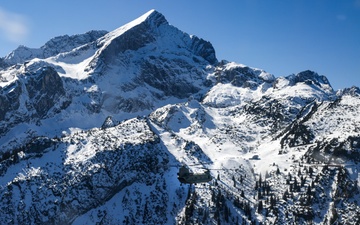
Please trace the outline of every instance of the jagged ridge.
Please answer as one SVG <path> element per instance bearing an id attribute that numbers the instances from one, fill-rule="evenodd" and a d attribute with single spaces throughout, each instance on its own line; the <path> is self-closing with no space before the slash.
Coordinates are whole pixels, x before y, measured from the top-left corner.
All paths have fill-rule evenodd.
<path id="1" fill-rule="evenodd" d="M 60 53 L 68 52 L 75 48 L 94 41 L 103 36 L 108 32 L 106 31 L 90 31 L 86 33 L 78 35 L 71 35 L 73 36 L 66 35 L 60 36 L 53 38 L 47 42 L 39 48 L 31 48 L 24 46 L 20 46 L 16 49 L 3 58 L 0 59 L 0 68 L 2 67 L 11 66 L 17 64 L 21 64 L 29 60 L 37 58 L 44 59 L 50 57 L 55 56 Z"/>

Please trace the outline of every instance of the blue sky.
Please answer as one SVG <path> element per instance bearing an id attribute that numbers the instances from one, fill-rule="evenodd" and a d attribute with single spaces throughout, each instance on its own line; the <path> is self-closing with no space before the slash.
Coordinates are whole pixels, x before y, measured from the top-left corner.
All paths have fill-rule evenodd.
<path id="1" fill-rule="evenodd" d="M 90 30 L 106 30 L 111 31 L 140 16 L 151 9 L 155 9 L 164 15 L 170 23 L 185 32 L 196 35 L 211 42 L 215 48 L 219 60 L 224 59 L 263 69 L 277 76 L 283 76 L 309 69 L 327 76 L 335 90 L 342 88 L 360 85 L 360 0 L 226 0 L 222 1 L 196 0 L 169 1 L 163 0 L 104 0 L 100 1 L 84 0 L 67 0 L 57 1 L 39 0 L 33 1 L 13 0 L 0 2 L 0 56 L 4 56 L 21 44 L 30 47 L 39 47 L 53 37 L 66 34 L 72 35 L 86 32 Z"/>

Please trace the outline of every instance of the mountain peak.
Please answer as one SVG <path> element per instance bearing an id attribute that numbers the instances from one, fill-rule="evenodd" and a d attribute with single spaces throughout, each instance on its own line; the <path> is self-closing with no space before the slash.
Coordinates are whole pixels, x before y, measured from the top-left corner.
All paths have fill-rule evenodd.
<path id="1" fill-rule="evenodd" d="M 158 25 L 162 24 L 166 24 L 168 23 L 166 19 L 165 20 L 165 16 L 154 9 L 153 9 L 149 11 L 139 18 L 145 17 L 146 19 L 144 20 L 149 21 L 151 21 L 153 24 Z"/>
<path id="2" fill-rule="evenodd" d="M 145 23 L 153 27 L 157 27 L 163 24 L 168 24 L 168 23 L 164 16 L 160 13 L 153 9 L 144 14 L 136 19 L 120 27 L 109 33 L 107 36 L 111 38 L 112 37 L 114 38 L 121 35 L 127 31 L 143 23 Z M 103 39 L 106 40 L 107 38 Z"/>
<path id="3" fill-rule="evenodd" d="M 338 91 L 338 95 L 343 95 L 356 96 L 360 96 L 360 88 L 355 86 L 350 87 L 352 88 L 346 88 Z"/>
<path id="4" fill-rule="evenodd" d="M 301 72 L 300 72 L 295 75 L 293 74 L 286 77 L 285 78 L 288 81 L 288 85 L 293 86 L 300 84 L 305 84 L 310 86 L 317 87 L 327 92 L 328 93 L 333 93 L 333 89 L 331 85 L 326 76 L 322 75 L 310 70 L 306 70 Z M 276 85 L 277 87 L 279 83 L 279 80 Z M 279 78 L 282 79 L 284 79 L 283 78 Z"/>
<path id="5" fill-rule="evenodd" d="M 155 10 L 151 10 L 134 20 L 110 32 L 97 40 L 97 46 L 99 49 L 96 54 L 93 61 L 89 65 L 88 70 L 95 70 L 95 68 L 102 68 L 107 67 L 119 58 L 124 53 L 127 51 L 136 51 L 152 44 L 151 49 L 163 49 L 162 53 L 169 50 L 173 52 L 179 51 L 181 49 L 189 52 L 189 54 L 193 54 L 197 57 L 200 57 L 212 64 L 217 62 L 214 49 L 210 42 L 204 40 L 193 35 L 189 35 L 170 25 L 163 15 Z M 145 52 L 149 52 L 148 48 Z"/>
<path id="6" fill-rule="evenodd" d="M 328 85 L 331 85 L 326 77 L 315 72 L 310 70 L 305 70 L 295 75 L 295 82 L 305 82 L 318 84 L 320 83 Z"/>

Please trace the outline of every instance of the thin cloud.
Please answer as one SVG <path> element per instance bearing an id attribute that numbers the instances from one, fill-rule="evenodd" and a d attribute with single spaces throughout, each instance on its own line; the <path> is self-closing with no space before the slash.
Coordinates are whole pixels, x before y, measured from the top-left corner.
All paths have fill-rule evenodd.
<path id="1" fill-rule="evenodd" d="M 354 4 L 356 8 L 357 7 L 360 8 L 360 0 L 355 0 Z"/>
<path id="2" fill-rule="evenodd" d="M 341 21 L 345 21 L 347 18 L 347 16 L 343 14 L 338 14 L 337 17 L 337 19 Z"/>
<path id="3" fill-rule="evenodd" d="M 29 32 L 25 17 L 19 14 L 9 12 L 1 8 L 0 9 L 0 31 L 5 38 L 9 41 L 16 43 L 18 43 L 24 40 L 27 36 Z"/>

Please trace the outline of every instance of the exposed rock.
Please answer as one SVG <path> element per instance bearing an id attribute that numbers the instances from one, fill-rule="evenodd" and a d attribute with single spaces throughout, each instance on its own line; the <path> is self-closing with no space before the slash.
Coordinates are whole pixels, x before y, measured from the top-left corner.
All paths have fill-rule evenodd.
<path id="1" fill-rule="evenodd" d="M 43 118 L 54 105 L 58 103 L 61 99 L 66 94 L 64 89 L 62 80 L 55 70 L 51 67 L 46 67 L 40 69 L 37 74 L 31 75 L 26 84 L 26 88 L 31 102 L 32 107 L 34 107 L 39 117 L 39 118 Z"/>
<path id="2" fill-rule="evenodd" d="M 360 96 L 360 88 L 355 86 L 354 86 L 350 88 L 346 88 L 341 90 L 336 94 L 339 96 L 348 95 L 356 97 L 354 96 Z"/>
<path id="3" fill-rule="evenodd" d="M 3 88 L 0 87 L 0 121 L 5 119 L 6 113 L 16 110 L 17 110 L 20 105 L 20 99 L 19 99 L 22 92 L 22 89 L 21 84 L 19 81 L 15 82 L 10 85 Z"/>
<path id="4" fill-rule="evenodd" d="M 22 45 L 10 53 L 5 57 L 0 59 L 0 67 L 5 67 L 10 66 L 16 64 L 21 64 L 32 59 L 37 58 L 42 59 L 57 55 L 57 54 L 70 51 L 73 49 L 85 44 L 92 42 L 105 35 L 108 31 L 89 31 L 88 33 L 69 36 L 67 35 L 60 36 L 53 38 L 46 43 L 42 47 L 38 48 L 30 48 Z"/>
<path id="5" fill-rule="evenodd" d="M 112 116 L 108 116 L 101 127 L 102 129 L 111 128 L 109 127 L 114 127 L 117 123 L 113 120 Z"/>
<path id="6" fill-rule="evenodd" d="M 83 35 L 56 37 L 39 49 L 20 47 L 5 59 L 0 59 L 0 115 L 0 217 L 5 224 L 236 224 L 360 224 L 359 196 L 360 120 L 358 114 L 360 107 L 359 89 L 355 87 L 334 93 L 327 78 L 309 70 L 286 77 L 276 78 L 263 70 L 225 61 L 217 62 L 214 49 L 209 42 L 187 34 L 170 25 L 160 13 L 152 11 L 110 33 L 93 31 Z M 193 174 L 211 174 L 212 182 L 199 185 L 181 185 L 176 174 L 181 164 L 187 165 Z M 7 68 L 8 63 L 21 63 Z"/>

